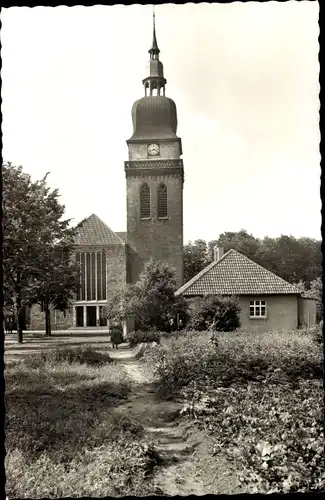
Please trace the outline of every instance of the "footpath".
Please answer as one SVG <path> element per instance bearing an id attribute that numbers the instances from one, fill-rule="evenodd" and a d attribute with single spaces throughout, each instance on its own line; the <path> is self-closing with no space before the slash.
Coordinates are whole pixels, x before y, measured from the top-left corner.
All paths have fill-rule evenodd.
<path id="1" fill-rule="evenodd" d="M 144 425 L 147 440 L 153 444 L 163 460 L 163 464 L 159 468 L 153 480 L 153 485 L 161 489 L 164 495 L 204 495 L 209 493 L 222 494 L 233 494 L 240 493 L 239 481 L 227 462 L 218 457 L 214 459 L 207 450 L 208 445 L 203 432 L 193 431 L 189 425 L 177 424 L 177 416 L 180 409 L 180 403 L 162 400 L 157 393 L 154 380 L 144 364 L 136 359 L 136 350 L 125 348 L 110 351 L 111 357 L 122 363 L 133 383 L 131 395 L 124 405 L 118 407 L 119 412 L 124 411 L 138 419 Z"/>

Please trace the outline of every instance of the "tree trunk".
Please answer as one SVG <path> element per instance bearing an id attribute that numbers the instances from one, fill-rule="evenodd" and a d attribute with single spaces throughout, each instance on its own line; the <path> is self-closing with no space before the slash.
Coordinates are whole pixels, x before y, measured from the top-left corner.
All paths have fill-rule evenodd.
<path id="1" fill-rule="evenodd" d="M 17 343 L 23 343 L 23 336 L 24 318 L 24 310 L 21 305 L 21 300 L 19 296 L 16 301 L 16 305 L 17 323 Z"/>
<path id="2" fill-rule="evenodd" d="M 47 336 L 51 336 L 51 321 L 50 310 L 48 306 L 46 306 L 45 309 L 45 322 L 46 330 L 45 335 Z"/>

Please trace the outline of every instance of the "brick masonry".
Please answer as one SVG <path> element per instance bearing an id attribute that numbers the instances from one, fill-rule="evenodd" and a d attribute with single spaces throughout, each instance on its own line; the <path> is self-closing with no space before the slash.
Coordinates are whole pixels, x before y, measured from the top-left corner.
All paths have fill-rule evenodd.
<path id="1" fill-rule="evenodd" d="M 129 280 L 132 284 L 136 282 L 141 271 L 144 261 L 154 257 L 160 260 L 167 261 L 170 267 L 175 269 L 176 273 L 177 288 L 183 283 L 183 181 L 181 175 L 152 175 L 144 178 L 136 176 L 127 178 L 127 230 L 130 260 L 129 267 Z M 143 182 L 147 182 L 150 188 L 151 200 L 151 218 L 147 220 L 141 220 L 140 215 L 140 208 L 139 197 L 140 187 Z M 168 199 L 168 219 L 157 219 L 157 188 L 162 181 L 167 185 Z"/>
<path id="2" fill-rule="evenodd" d="M 128 282 L 135 283 L 138 279 L 145 261 L 153 257 L 166 262 L 175 270 L 177 288 L 183 284 L 183 164 L 180 158 L 181 152 L 181 139 L 160 141 L 153 139 L 146 143 L 129 143 L 129 161 L 141 161 L 138 173 L 136 164 L 131 176 L 127 171 L 129 165 L 125 165 L 127 190 L 127 232 L 128 254 Z M 151 218 L 145 220 L 140 218 L 140 187 L 143 182 L 148 183 L 150 190 Z M 157 219 L 157 188 L 162 181 L 167 187 L 167 197 L 168 217 L 164 219 Z M 156 157 L 148 157 L 148 147 L 150 143 L 158 143 L 160 147 L 160 155 Z M 147 163 L 148 170 L 140 172 Z M 179 161 L 176 166 L 175 160 Z"/>

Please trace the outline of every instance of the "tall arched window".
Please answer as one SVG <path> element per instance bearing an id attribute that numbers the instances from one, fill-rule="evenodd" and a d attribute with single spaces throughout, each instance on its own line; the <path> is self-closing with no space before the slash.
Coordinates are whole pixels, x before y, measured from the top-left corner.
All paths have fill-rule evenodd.
<path id="1" fill-rule="evenodd" d="M 167 187 L 164 183 L 160 183 L 158 187 L 157 194 L 157 216 L 158 218 L 162 218 L 167 217 L 168 213 L 167 212 Z"/>
<path id="2" fill-rule="evenodd" d="M 148 185 L 149 184 L 143 183 L 140 188 L 140 217 L 143 218 L 150 218 L 150 189 Z"/>

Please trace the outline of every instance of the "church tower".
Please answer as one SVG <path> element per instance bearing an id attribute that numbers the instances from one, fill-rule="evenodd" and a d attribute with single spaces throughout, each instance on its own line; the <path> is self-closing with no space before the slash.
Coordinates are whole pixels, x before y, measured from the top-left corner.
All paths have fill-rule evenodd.
<path id="1" fill-rule="evenodd" d="M 177 115 L 176 106 L 173 100 L 165 96 L 166 79 L 164 77 L 163 65 L 159 58 L 160 51 L 158 47 L 155 28 L 155 14 L 153 20 L 153 40 L 151 49 L 149 50 L 150 58 L 147 77 L 143 81 L 145 96 L 135 102 L 132 108 L 133 136 L 127 141 L 129 158 L 125 163 L 125 171 L 127 187 L 127 228 L 128 258 L 128 282 L 133 284 L 137 281 L 145 261 L 153 257 L 167 262 L 176 272 L 176 282 L 178 289 L 183 283 L 183 186 L 184 178 L 181 140 L 177 135 Z"/>

